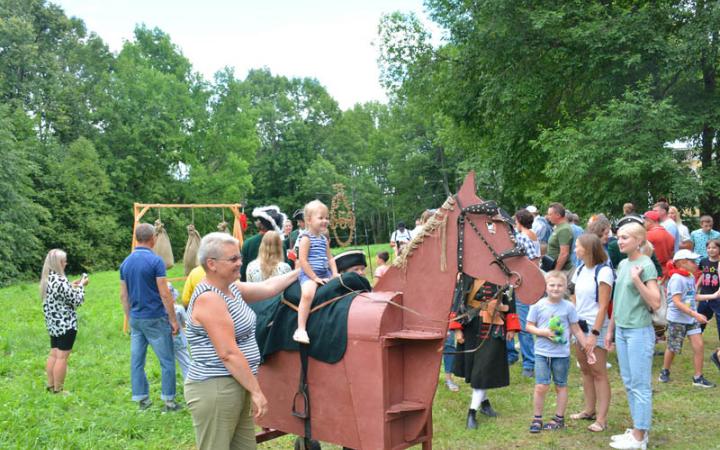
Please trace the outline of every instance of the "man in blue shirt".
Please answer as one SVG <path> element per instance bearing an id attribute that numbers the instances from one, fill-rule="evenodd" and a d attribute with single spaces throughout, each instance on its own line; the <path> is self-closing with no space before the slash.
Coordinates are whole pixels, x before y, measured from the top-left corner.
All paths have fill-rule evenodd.
<path id="1" fill-rule="evenodd" d="M 700 224 L 701 228 L 692 232 L 691 235 L 691 240 L 693 244 L 692 251 L 698 254 L 702 257 L 707 257 L 707 252 L 706 248 L 708 240 L 716 239 L 720 239 L 720 232 L 713 229 L 713 218 L 707 214 L 700 217 Z"/>
<path id="2" fill-rule="evenodd" d="M 167 286 L 166 269 L 163 260 L 152 251 L 155 244 L 154 228 L 150 224 L 142 223 L 136 227 L 135 235 L 137 244 L 134 250 L 123 262 L 120 267 L 121 289 L 121 301 L 125 316 L 129 321 L 131 332 L 131 378 L 132 400 L 137 402 L 141 410 L 147 409 L 150 405 L 148 380 L 144 369 L 146 360 L 147 346 L 151 345 L 161 365 L 161 397 L 165 404 L 164 411 L 175 411 L 181 408 L 174 400 L 176 392 L 176 378 L 174 354 L 173 337 L 178 331 L 172 296 Z"/>

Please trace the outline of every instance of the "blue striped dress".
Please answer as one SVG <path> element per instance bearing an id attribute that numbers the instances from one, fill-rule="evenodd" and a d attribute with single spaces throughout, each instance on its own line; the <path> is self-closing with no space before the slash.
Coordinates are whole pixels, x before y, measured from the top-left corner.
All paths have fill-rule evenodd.
<path id="1" fill-rule="evenodd" d="M 220 359 L 205 329 L 192 321 L 192 312 L 196 298 L 207 291 L 213 291 L 224 299 L 233 322 L 235 339 L 237 345 L 245 357 L 253 374 L 257 374 L 258 367 L 260 363 L 260 353 L 255 337 L 256 315 L 243 300 L 240 292 L 236 285 L 232 284 L 229 288 L 235 298 L 230 298 L 217 288 L 206 283 L 200 283 L 196 287 L 189 304 L 188 311 L 189 318 L 186 330 L 187 340 L 191 350 L 192 360 L 188 374 L 188 380 L 201 381 L 215 377 L 232 376 Z"/>

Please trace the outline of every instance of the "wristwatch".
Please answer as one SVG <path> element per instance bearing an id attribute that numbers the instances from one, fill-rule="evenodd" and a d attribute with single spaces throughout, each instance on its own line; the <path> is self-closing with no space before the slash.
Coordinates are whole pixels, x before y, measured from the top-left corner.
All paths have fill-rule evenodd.
<path id="1" fill-rule="evenodd" d="M 596 336 L 600 336 L 600 331 L 595 329 L 591 329 L 591 333 Z"/>

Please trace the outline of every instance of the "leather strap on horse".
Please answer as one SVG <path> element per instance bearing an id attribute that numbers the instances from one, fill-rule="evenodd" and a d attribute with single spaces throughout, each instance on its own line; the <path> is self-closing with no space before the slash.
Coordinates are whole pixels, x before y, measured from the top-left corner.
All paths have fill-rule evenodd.
<path id="1" fill-rule="evenodd" d="M 309 314 L 311 314 L 331 304 L 344 298 L 349 295 L 354 294 L 358 294 L 366 291 L 355 290 L 351 289 L 343 282 L 342 278 L 339 278 L 340 284 L 349 291 L 344 294 L 342 294 L 327 300 L 321 303 L 310 309 Z M 283 297 L 280 301 L 283 305 L 284 304 L 298 313 L 298 306 L 290 302 Z"/>
<path id="2" fill-rule="evenodd" d="M 455 196 L 456 200 L 460 209 L 460 212 L 457 219 L 458 223 L 457 264 L 459 273 L 463 273 L 464 245 L 464 226 L 467 214 L 485 215 L 491 217 L 498 216 L 500 209 L 495 201 L 487 201 L 466 207 L 462 206 L 459 197 Z M 502 219 L 508 226 L 507 230 L 510 240 L 513 244 L 513 248 L 498 254 L 486 239 L 474 223 L 470 219 L 468 222 L 479 238 L 490 252 L 494 259 L 490 264 L 496 264 L 503 272 L 508 279 L 512 279 L 514 275 L 518 276 L 516 287 L 520 285 L 522 281 L 520 275 L 513 271 L 505 264 L 504 259 L 512 257 L 521 256 L 525 256 L 525 249 L 517 244 L 515 237 L 512 231 L 513 227 L 507 220 Z"/>
<path id="3" fill-rule="evenodd" d="M 301 365 L 301 370 L 298 389 L 293 399 L 292 411 L 292 415 L 304 420 L 304 439 L 306 448 L 310 448 L 310 442 L 312 438 L 311 431 L 311 423 L 310 404 L 309 391 L 307 383 L 307 378 L 309 351 L 309 344 L 300 344 L 299 353 Z M 302 409 L 298 409 L 296 404 L 299 397 L 303 401 Z"/>

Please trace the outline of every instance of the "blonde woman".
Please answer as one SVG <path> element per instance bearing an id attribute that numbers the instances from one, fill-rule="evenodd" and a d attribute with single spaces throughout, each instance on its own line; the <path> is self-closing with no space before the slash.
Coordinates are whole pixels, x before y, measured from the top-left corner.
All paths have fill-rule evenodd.
<path id="1" fill-rule="evenodd" d="M 658 274 L 652 261 L 643 251 L 646 242 L 646 230 L 641 224 L 629 223 L 618 229 L 618 243 L 620 251 L 628 256 L 618 264 L 617 275 L 613 296 L 614 302 L 613 313 L 605 340 L 611 342 L 614 334 L 620 372 L 625 388 L 634 428 L 629 429 L 623 434 L 612 436 L 611 447 L 618 449 L 645 449 L 648 444 L 648 437 L 652 416 L 652 363 L 655 339 L 651 313 L 660 307 L 661 297 L 657 281 Z"/>
<path id="2" fill-rule="evenodd" d="M 247 280 L 250 282 L 260 282 L 275 276 L 281 275 L 290 272 L 291 268 L 284 260 L 284 253 L 283 244 L 279 234 L 274 231 L 267 231 L 263 237 L 259 248 L 258 257 L 249 263 L 247 270 Z"/>
<path id="3" fill-rule="evenodd" d="M 684 225 L 681 218 L 681 214 L 675 206 L 670 206 L 668 212 L 668 217 L 676 223 L 680 237 L 680 249 L 692 249 L 693 246 L 688 227 Z"/>
<path id="4" fill-rule="evenodd" d="M 40 283 L 40 296 L 43 301 L 43 310 L 47 329 L 50 337 L 51 349 L 46 365 L 47 385 L 46 389 L 54 393 L 62 393 L 67 369 L 67 361 L 72 349 L 77 333 L 78 324 L 75 309 L 84 302 L 84 288 L 88 283 L 87 275 L 73 282 L 69 282 L 65 275 L 65 268 L 67 264 L 67 256 L 65 252 L 59 249 L 52 249 L 47 254 L 42 271 Z"/>

